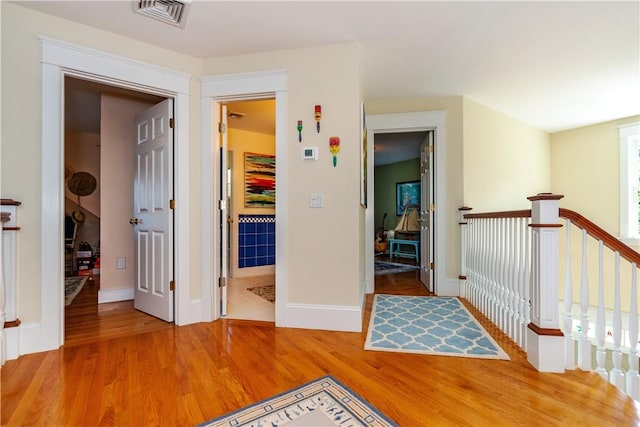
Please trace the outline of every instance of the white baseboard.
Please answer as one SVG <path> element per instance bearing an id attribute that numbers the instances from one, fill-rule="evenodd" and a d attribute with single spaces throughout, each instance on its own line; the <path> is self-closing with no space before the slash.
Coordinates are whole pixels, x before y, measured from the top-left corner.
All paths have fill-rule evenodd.
<path id="1" fill-rule="evenodd" d="M 24 323 L 19 326 L 19 337 L 17 338 L 19 347 L 19 355 L 22 355 L 50 350 L 50 348 L 43 348 L 43 341 L 41 336 L 42 332 L 42 328 L 40 323 L 34 323 Z"/>
<path id="2" fill-rule="evenodd" d="M 133 287 L 129 288 L 126 288 L 110 290 L 99 290 L 98 295 L 98 304 L 114 302 L 130 300 L 134 300 L 134 291 Z"/>
<path id="3" fill-rule="evenodd" d="M 188 311 L 179 313 L 179 316 L 176 316 L 175 321 L 176 325 L 180 326 L 197 323 L 205 321 L 202 317 L 202 303 L 200 298 L 196 300 L 192 300 Z"/>
<path id="4" fill-rule="evenodd" d="M 5 338 L 5 346 L 7 360 L 13 360 L 18 358 L 20 354 L 20 325 L 15 327 L 7 328 L 3 329 L 3 333 Z"/>
<path id="5" fill-rule="evenodd" d="M 285 309 L 285 318 L 283 322 L 277 322 L 276 326 L 281 327 L 327 330 L 339 331 L 362 332 L 362 319 L 363 313 L 362 306 L 336 306 L 305 304 L 286 304 Z"/>
<path id="6" fill-rule="evenodd" d="M 440 282 L 437 286 L 436 293 L 437 296 L 460 296 L 460 280 L 456 278 L 455 279 L 451 278 L 447 278 L 444 284 Z"/>

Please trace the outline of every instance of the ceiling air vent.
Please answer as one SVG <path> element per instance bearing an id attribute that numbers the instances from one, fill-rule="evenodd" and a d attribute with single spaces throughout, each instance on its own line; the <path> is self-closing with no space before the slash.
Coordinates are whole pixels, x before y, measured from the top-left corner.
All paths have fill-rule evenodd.
<path id="1" fill-rule="evenodd" d="M 133 7 L 135 12 L 169 24 L 177 27 L 184 28 L 190 6 L 191 0 L 183 0 L 179 1 L 175 0 L 142 0 L 138 1 L 134 1 Z"/>

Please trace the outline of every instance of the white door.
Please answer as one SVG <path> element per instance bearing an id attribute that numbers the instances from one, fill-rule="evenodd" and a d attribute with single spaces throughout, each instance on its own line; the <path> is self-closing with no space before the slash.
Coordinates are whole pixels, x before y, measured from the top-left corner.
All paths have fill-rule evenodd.
<path id="1" fill-rule="evenodd" d="M 227 131 L 227 105 L 221 105 L 220 130 L 220 141 L 221 143 L 219 156 L 220 160 L 220 196 L 219 207 L 221 230 L 221 245 L 220 250 L 221 256 L 220 277 L 219 281 L 220 299 L 221 304 L 220 309 L 221 316 L 227 316 L 227 291 L 229 247 L 229 208 L 227 205 L 228 199 L 228 161 L 227 156 L 228 150 Z"/>
<path id="2" fill-rule="evenodd" d="M 421 162 L 420 171 L 421 175 L 420 230 L 420 249 L 421 257 L 420 280 L 426 286 L 429 291 L 434 292 L 433 275 L 433 219 L 434 210 L 432 184 L 433 186 L 433 167 L 434 131 L 429 131 L 426 138 L 421 145 Z"/>
<path id="3" fill-rule="evenodd" d="M 136 309 L 170 322 L 174 321 L 173 258 L 173 214 L 172 210 L 173 184 L 173 100 L 167 99 L 135 117 L 137 140 L 135 154 L 134 197 L 134 217 L 130 222 L 133 226 L 136 269 L 134 303 Z"/>

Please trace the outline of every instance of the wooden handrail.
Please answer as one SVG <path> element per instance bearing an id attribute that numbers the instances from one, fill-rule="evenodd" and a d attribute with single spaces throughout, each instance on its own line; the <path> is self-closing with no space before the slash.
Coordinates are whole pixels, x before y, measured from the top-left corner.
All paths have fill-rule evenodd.
<path id="1" fill-rule="evenodd" d="M 640 253 L 630 247 L 597 225 L 577 212 L 563 208 L 559 208 L 559 217 L 568 219 L 577 227 L 584 230 L 591 236 L 597 240 L 601 240 L 603 244 L 613 251 L 618 252 L 622 258 L 631 263 L 635 263 L 637 267 L 640 267 Z M 531 210 L 517 210 L 513 211 L 466 214 L 462 217 L 466 219 L 481 218 L 519 218 L 531 216 Z"/>
<path id="2" fill-rule="evenodd" d="M 519 210 L 498 212 L 480 213 L 476 213 L 464 214 L 463 217 L 464 219 L 483 218 L 516 218 L 531 217 L 531 209 L 527 210 Z"/>
<path id="3" fill-rule="evenodd" d="M 575 225 L 579 228 L 587 231 L 588 234 L 598 240 L 601 240 L 605 246 L 614 251 L 619 253 L 621 257 L 631 263 L 635 263 L 637 267 L 640 267 L 640 253 L 639 253 L 585 217 L 574 211 L 568 209 L 560 208 L 559 211 L 559 216 L 570 220 Z"/>

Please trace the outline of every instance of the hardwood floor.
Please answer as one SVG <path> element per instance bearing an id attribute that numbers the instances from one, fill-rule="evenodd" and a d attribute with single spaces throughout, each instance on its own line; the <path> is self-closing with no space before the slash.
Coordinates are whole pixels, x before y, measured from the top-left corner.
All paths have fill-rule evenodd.
<path id="1" fill-rule="evenodd" d="M 511 357 L 510 361 L 457 358 L 363 350 L 372 301 L 369 294 L 361 333 L 278 328 L 267 322 L 227 320 L 177 327 L 172 325 L 142 332 L 135 320 L 125 335 L 102 335 L 100 328 L 88 320 L 87 327 L 92 329 L 92 338 L 79 332 L 59 350 L 28 355 L 6 363 L 1 372 L 2 425 L 83 426 L 112 425 L 126 426 L 193 425 L 279 393 L 326 374 L 331 374 L 402 426 L 448 425 L 491 426 L 519 425 L 536 426 L 614 426 L 637 425 L 640 420 L 637 404 L 595 374 L 576 370 L 561 374 L 538 373 L 526 362 L 526 355 L 484 318 L 472 310 L 479 320 Z M 417 281 L 417 272 L 376 276 L 376 293 L 428 295 Z M 133 316 L 132 309 L 114 310 L 113 317 Z M 94 319 L 96 313 L 87 313 L 87 319 Z"/>

